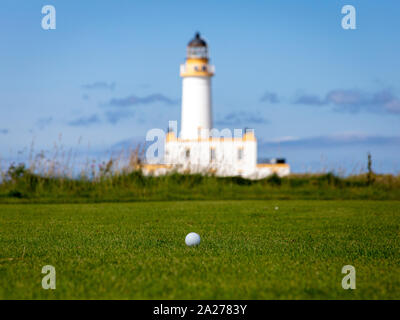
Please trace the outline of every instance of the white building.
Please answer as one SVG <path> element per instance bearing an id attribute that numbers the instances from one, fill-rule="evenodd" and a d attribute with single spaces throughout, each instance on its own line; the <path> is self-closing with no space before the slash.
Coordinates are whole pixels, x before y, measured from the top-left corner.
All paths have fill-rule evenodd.
<path id="1" fill-rule="evenodd" d="M 257 164 L 257 141 L 253 130 L 248 130 L 244 133 L 236 129 L 234 133 L 223 129 L 222 134 L 212 126 L 212 112 L 211 79 L 215 71 L 214 66 L 209 64 L 208 48 L 207 44 L 197 33 L 192 41 L 188 43 L 186 62 L 180 67 L 180 74 L 183 79 L 182 88 L 181 131 L 179 136 L 173 131 L 167 132 L 165 144 L 164 164 L 148 164 L 143 167 L 144 174 L 152 174 L 156 175 L 165 174 L 172 171 L 192 173 L 210 173 L 220 176 L 240 176 L 252 179 L 260 179 L 275 173 L 282 177 L 290 173 L 290 166 L 281 160 L 274 163 Z"/>

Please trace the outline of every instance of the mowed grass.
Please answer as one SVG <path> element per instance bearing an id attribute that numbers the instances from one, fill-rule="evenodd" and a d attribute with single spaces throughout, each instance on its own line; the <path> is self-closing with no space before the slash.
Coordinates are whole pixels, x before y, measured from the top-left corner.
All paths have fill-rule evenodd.
<path id="1" fill-rule="evenodd" d="M 87 204 L 25 205 L 0 205 L 0 298 L 5 299 L 242 299 L 400 299 L 400 202 L 391 201 L 208 201 Z M 44 290 L 41 286 L 42 277 L 41 270 L 44 265 L 54 265 L 57 273 L 57 290 Z M 356 268 L 356 290 L 342 290 L 342 266 L 351 264 Z M 188 248 L 184 242 L 186 234 L 193 231 L 199 233 L 202 238 L 201 246 Z"/>

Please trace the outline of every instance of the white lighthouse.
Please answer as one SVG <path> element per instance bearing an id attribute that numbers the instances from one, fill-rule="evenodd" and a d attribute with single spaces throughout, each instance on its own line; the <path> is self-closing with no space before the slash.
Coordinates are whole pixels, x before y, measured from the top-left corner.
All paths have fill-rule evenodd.
<path id="1" fill-rule="evenodd" d="M 168 131 L 165 142 L 164 164 L 146 164 L 142 167 L 144 174 L 161 175 L 171 172 L 213 174 L 219 176 L 240 176 L 252 179 L 259 179 L 275 173 L 281 176 L 290 174 L 290 166 L 282 161 L 273 161 L 266 163 L 257 164 L 257 141 L 253 130 L 247 130 L 235 129 L 233 133 L 228 129 L 219 131 L 213 128 L 212 113 L 211 79 L 215 71 L 214 66 L 210 65 L 209 58 L 208 46 L 205 40 L 201 38 L 198 32 L 187 46 L 187 55 L 185 63 L 180 66 L 180 74 L 182 81 L 181 132 Z"/>
<path id="2" fill-rule="evenodd" d="M 214 73 L 214 66 L 209 64 L 208 47 L 206 42 L 201 38 L 199 33 L 196 33 L 194 39 L 190 41 L 187 47 L 187 55 L 186 62 L 181 65 L 180 74 L 183 79 L 182 84 L 182 98 L 181 121 L 181 128 L 180 139 L 189 139 L 206 138 L 208 133 L 212 128 L 212 108 L 211 85 L 211 79 Z"/>

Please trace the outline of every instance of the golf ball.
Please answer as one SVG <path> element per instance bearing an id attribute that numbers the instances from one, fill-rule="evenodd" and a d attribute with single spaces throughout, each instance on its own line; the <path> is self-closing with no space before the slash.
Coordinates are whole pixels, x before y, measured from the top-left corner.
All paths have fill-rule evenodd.
<path id="1" fill-rule="evenodd" d="M 200 242 L 200 236 L 196 233 L 192 232 L 186 235 L 185 242 L 187 246 L 195 246 L 199 244 Z"/>

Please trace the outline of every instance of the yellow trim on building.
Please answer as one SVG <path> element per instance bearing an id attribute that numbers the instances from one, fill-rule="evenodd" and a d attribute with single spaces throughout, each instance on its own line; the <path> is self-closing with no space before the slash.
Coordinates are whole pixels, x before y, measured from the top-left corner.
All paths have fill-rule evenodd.
<path id="1" fill-rule="evenodd" d="M 177 139 L 175 135 L 174 132 L 171 131 L 167 133 L 166 138 L 166 142 L 178 140 Z"/>
<path id="2" fill-rule="evenodd" d="M 161 164 L 142 164 L 142 169 L 149 170 L 147 171 L 154 172 L 155 170 L 162 169 L 171 169 L 172 167 L 171 165 Z"/>
<path id="3" fill-rule="evenodd" d="M 188 77 L 192 76 L 205 77 L 209 77 L 213 76 L 213 72 L 211 72 L 211 68 L 209 64 L 208 63 L 208 59 L 204 58 L 188 58 L 184 66 L 184 71 L 181 72 L 181 77 Z"/>
<path id="4" fill-rule="evenodd" d="M 209 60 L 210 59 L 204 58 L 187 58 L 186 61 L 187 64 L 201 64 L 199 63 L 207 64 Z"/>
<path id="5" fill-rule="evenodd" d="M 173 131 L 167 133 L 166 138 L 166 142 L 178 141 L 181 142 L 205 142 L 220 141 L 224 140 L 229 141 L 252 141 L 256 142 L 257 141 L 255 137 L 254 133 L 250 132 L 244 134 L 243 137 L 237 138 L 239 137 L 234 137 L 230 138 L 228 137 L 224 137 L 214 138 L 216 137 L 202 138 L 200 137 L 196 139 L 181 139 L 176 137 Z"/>
<path id="6" fill-rule="evenodd" d="M 243 136 L 243 140 L 246 141 L 256 141 L 256 139 L 254 133 L 255 132 L 249 131 L 251 132 L 246 132 Z"/>
<path id="7" fill-rule="evenodd" d="M 274 164 L 270 163 L 261 163 L 256 165 L 258 166 L 256 167 L 263 168 L 261 167 L 270 168 L 276 168 L 289 167 L 289 165 L 285 163 L 284 164 L 282 163 L 278 163 Z"/>

